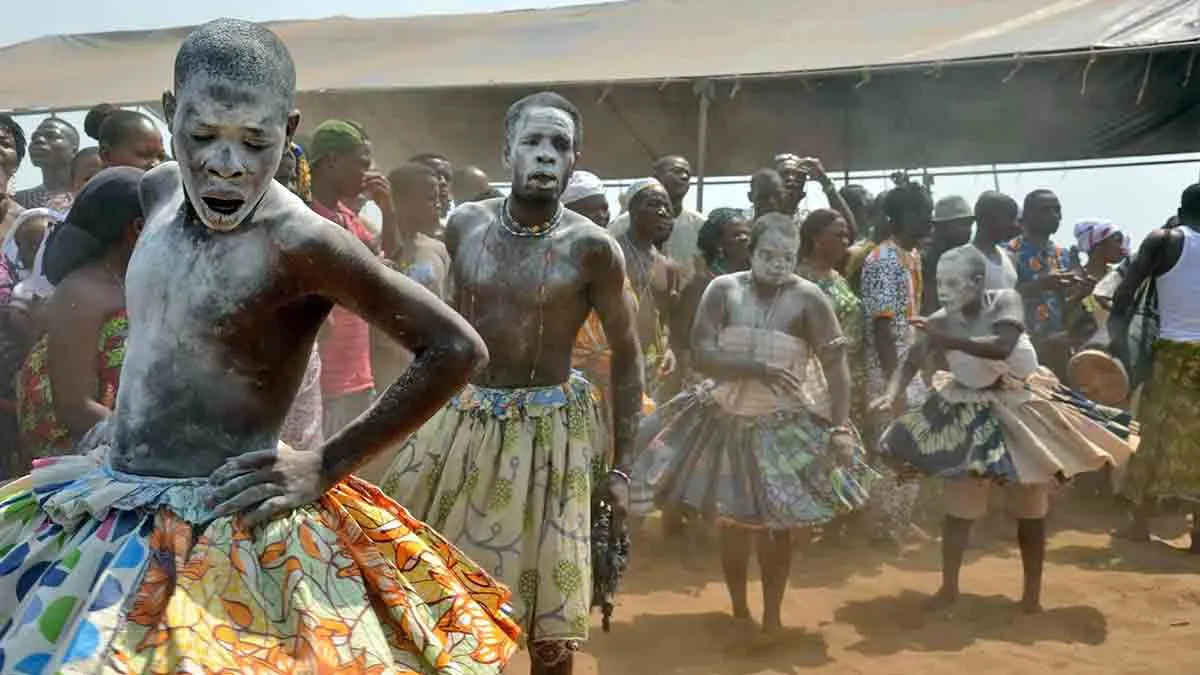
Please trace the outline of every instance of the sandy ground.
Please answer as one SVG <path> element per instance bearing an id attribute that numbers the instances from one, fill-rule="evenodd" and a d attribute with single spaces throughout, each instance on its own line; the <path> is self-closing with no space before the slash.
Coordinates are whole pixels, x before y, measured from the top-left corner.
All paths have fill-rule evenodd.
<path id="1" fill-rule="evenodd" d="M 640 541 L 617 608 L 611 633 L 601 634 L 597 618 L 588 652 L 577 659 L 576 672 L 585 675 L 772 675 L 792 673 L 975 675 L 983 673 L 1169 675 L 1200 674 L 1200 559 L 1177 549 L 1187 544 L 1182 521 L 1160 521 L 1157 532 L 1175 538 L 1144 546 L 1112 540 L 1106 533 L 1118 520 L 1113 513 L 1073 508 L 1056 513 L 1048 555 L 1043 614 L 1029 617 L 1018 612 L 1013 601 L 1019 594 L 1021 575 L 1016 545 L 1001 535 L 972 548 L 962 581 L 965 597 L 955 609 L 931 615 L 920 610 L 919 601 L 939 585 L 939 543 L 935 540 L 912 546 L 897 556 L 856 545 L 835 547 L 817 542 L 804 545 L 796 557 L 783 615 L 790 629 L 782 643 L 769 647 L 758 645 L 728 618 L 728 605 L 716 555 L 684 565 L 676 552 L 653 533 Z M 512 675 L 528 673 L 528 660 L 520 654 L 507 671 Z M 752 608 L 758 613 L 760 588 L 755 577 L 751 585 Z"/>

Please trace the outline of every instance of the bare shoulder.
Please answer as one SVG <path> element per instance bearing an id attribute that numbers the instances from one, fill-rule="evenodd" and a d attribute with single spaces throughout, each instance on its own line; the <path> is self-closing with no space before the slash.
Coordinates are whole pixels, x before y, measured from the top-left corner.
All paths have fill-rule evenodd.
<path id="1" fill-rule="evenodd" d="M 828 301 L 828 297 L 824 291 L 815 283 L 799 275 L 793 275 L 792 285 L 789 291 L 797 297 L 810 302 L 819 302 L 823 304 Z"/>
<path id="2" fill-rule="evenodd" d="M 1014 308 L 1023 307 L 1023 299 L 1019 292 L 1013 289 L 1003 289 L 992 291 L 992 301 L 994 306 L 998 308 Z"/>
<path id="3" fill-rule="evenodd" d="M 449 254 L 453 256 L 457 243 L 461 241 L 473 231 L 489 223 L 495 219 L 503 202 L 503 198 L 495 198 L 480 202 L 466 203 L 461 205 L 454 210 L 446 224 L 445 231 L 445 246 Z"/>
<path id="4" fill-rule="evenodd" d="M 101 317 L 106 318 L 121 308 L 121 304 L 105 279 L 96 274 L 93 269 L 84 268 L 64 279 L 57 287 L 47 302 L 46 311 L 51 322 L 91 322 Z"/>
<path id="5" fill-rule="evenodd" d="M 156 208 L 172 199 L 183 189 L 178 164 L 172 161 L 163 163 L 147 172 L 142 176 L 139 186 L 139 194 L 144 214 L 148 217 Z"/>

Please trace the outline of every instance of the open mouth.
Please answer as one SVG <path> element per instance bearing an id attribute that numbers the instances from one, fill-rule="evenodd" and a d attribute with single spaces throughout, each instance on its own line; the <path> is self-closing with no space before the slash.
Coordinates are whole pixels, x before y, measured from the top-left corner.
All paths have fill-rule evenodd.
<path id="1" fill-rule="evenodd" d="M 245 201 L 240 199 L 226 199 L 211 197 L 204 197 L 202 200 L 208 209 L 217 213 L 228 216 L 234 214 L 244 205 Z"/>
<path id="2" fill-rule="evenodd" d="M 551 173 L 532 173 L 529 178 L 530 183 L 538 187 L 551 187 L 557 184 L 557 177 Z"/>

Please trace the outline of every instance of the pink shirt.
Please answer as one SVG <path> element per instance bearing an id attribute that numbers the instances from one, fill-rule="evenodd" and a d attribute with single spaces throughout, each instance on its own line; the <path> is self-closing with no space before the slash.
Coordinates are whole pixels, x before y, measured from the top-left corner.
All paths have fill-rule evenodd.
<path id="1" fill-rule="evenodd" d="M 370 358 L 370 338 L 369 325 L 363 319 L 340 306 L 334 306 L 327 320 L 327 336 L 318 344 L 321 364 L 321 389 L 324 397 L 335 398 L 366 391 L 374 387 Z M 339 202 L 336 212 L 314 200 L 312 207 L 317 214 L 347 229 L 361 241 L 374 251 L 375 245 L 374 237 L 361 221 L 358 216 Z"/>

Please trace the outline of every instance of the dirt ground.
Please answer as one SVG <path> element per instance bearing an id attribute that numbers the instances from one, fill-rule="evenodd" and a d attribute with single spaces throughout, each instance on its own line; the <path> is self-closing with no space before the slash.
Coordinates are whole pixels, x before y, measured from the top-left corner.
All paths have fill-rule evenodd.
<path id="1" fill-rule="evenodd" d="M 1155 531 L 1169 538 L 1145 546 L 1114 540 L 1106 533 L 1120 520 L 1109 510 L 1071 508 L 1055 513 L 1045 575 L 1044 614 L 1026 617 L 1015 608 L 1022 576 L 1015 543 L 1001 532 L 972 547 L 962 581 L 965 596 L 957 607 L 944 613 L 925 613 L 918 603 L 939 584 L 939 545 L 935 537 L 895 556 L 859 545 L 834 546 L 814 541 L 799 548 L 783 611 L 789 634 L 773 647 L 761 644 L 731 621 L 717 555 L 683 564 L 679 554 L 653 533 L 639 541 L 615 614 L 611 633 L 601 633 L 597 617 L 587 652 L 576 660 L 580 675 L 779 675 L 792 673 L 898 675 L 1062 674 L 1183 675 L 1200 672 L 1200 557 L 1184 553 L 1186 524 L 1180 519 L 1159 520 Z M 507 671 L 514 675 L 528 673 L 528 660 L 520 654 Z M 751 585 L 752 608 L 757 614 L 761 589 L 755 577 Z"/>

